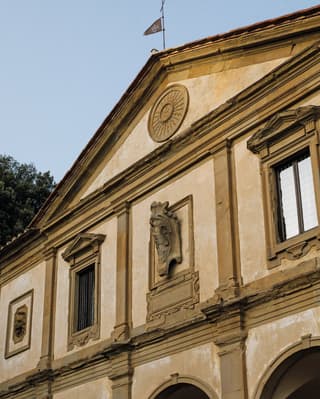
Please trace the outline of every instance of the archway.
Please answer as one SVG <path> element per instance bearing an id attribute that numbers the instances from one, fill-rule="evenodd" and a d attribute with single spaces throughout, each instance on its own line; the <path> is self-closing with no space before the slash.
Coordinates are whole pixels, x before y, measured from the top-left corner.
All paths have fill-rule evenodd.
<path id="1" fill-rule="evenodd" d="M 218 397 L 210 385 L 198 378 L 193 376 L 184 375 L 180 375 L 177 373 L 171 375 L 171 378 L 167 380 L 156 389 L 151 395 L 148 399 L 218 399 Z"/>
<path id="2" fill-rule="evenodd" d="M 179 383 L 172 385 L 165 389 L 156 396 L 155 399 L 210 399 L 206 393 L 199 388 L 194 385 L 187 383 Z"/>
<path id="3" fill-rule="evenodd" d="M 320 371 L 319 367 L 320 361 L 320 347 L 314 347 L 296 352 L 280 364 L 272 374 L 268 380 L 261 394 L 261 399 L 316 399 L 319 397 L 320 385 Z"/>

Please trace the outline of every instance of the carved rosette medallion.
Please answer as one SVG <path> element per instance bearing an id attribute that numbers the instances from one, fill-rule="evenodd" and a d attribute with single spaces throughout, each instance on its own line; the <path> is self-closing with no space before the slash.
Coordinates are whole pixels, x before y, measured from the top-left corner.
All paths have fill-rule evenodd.
<path id="1" fill-rule="evenodd" d="M 24 338 L 26 334 L 27 324 L 27 317 L 28 309 L 26 305 L 23 305 L 17 309 L 14 315 L 13 334 L 13 342 L 16 344 L 22 341 L 23 341 Z"/>
<path id="2" fill-rule="evenodd" d="M 174 135 L 181 125 L 187 113 L 189 101 L 189 95 L 186 86 L 175 84 L 166 89 L 158 99 L 152 108 L 149 116 L 148 127 L 149 133 L 152 139 L 157 142 L 162 142 Z"/>

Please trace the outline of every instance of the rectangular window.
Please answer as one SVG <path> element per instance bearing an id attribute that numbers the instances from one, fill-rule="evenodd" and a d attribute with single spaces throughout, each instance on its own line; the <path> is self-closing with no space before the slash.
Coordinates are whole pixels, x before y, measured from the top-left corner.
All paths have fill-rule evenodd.
<path id="1" fill-rule="evenodd" d="M 320 230 L 320 172 L 319 146 L 320 134 L 319 126 L 320 118 L 320 106 L 308 105 L 297 108 L 284 110 L 274 115 L 261 129 L 256 131 L 247 143 L 248 149 L 259 156 L 261 164 L 262 187 L 263 187 L 268 268 L 280 266 L 283 260 L 294 261 L 301 259 L 313 248 L 320 249 L 320 242 L 319 238 Z"/>
<path id="2" fill-rule="evenodd" d="M 106 236 L 102 234 L 81 233 L 74 238 L 62 254 L 63 259 L 69 264 L 69 309 L 68 332 L 68 350 L 72 350 L 76 346 L 82 346 L 88 343 L 88 341 L 98 339 L 100 335 L 100 274 L 101 260 L 100 247 Z"/>
<path id="3" fill-rule="evenodd" d="M 75 322 L 75 331 L 80 331 L 94 324 L 94 296 L 95 269 L 94 265 L 90 265 L 76 273 L 76 294 L 75 309 L 74 314 L 76 315 Z"/>
<path id="4" fill-rule="evenodd" d="M 313 179 L 311 160 L 309 151 L 305 151 L 288 159 L 275 167 L 277 183 L 278 199 L 278 220 L 279 240 L 283 241 L 309 230 L 318 225 Z"/>

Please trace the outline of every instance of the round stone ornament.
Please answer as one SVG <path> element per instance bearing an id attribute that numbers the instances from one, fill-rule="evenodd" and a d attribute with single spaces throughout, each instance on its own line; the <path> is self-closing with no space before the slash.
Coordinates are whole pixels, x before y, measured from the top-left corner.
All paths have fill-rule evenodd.
<path id="1" fill-rule="evenodd" d="M 189 99 L 188 91 L 186 87 L 180 84 L 176 84 L 167 88 L 160 96 L 152 108 L 149 116 L 148 125 L 149 134 L 154 141 L 158 142 L 162 142 L 174 135 L 181 125 L 184 119 L 188 109 Z"/>

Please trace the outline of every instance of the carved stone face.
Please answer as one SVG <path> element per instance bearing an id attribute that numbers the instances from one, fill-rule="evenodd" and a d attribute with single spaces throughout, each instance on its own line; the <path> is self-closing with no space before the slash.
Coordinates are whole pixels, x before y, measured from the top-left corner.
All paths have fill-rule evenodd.
<path id="1" fill-rule="evenodd" d="M 163 204 L 154 202 L 151 206 L 151 213 L 150 223 L 152 232 L 155 242 L 159 258 L 161 262 L 165 262 L 169 254 L 170 250 L 170 236 L 172 231 L 170 221 L 166 213 L 168 205 L 167 201 Z"/>
<path id="2" fill-rule="evenodd" d="M 151 213 L 150 222 L 152 235 L 154 239 L 159 259 L 158 268 L 158 272 L 160 276 L 167 275 L 169 271 L 170 263 L 174 260 L 179 263 L 181 260 L 181 250 L 179 228 L 179 222 L 176 216 L 168 208 L 170 203 L 153 202 L 151 206 Z"/>
<path id="3" fill-rule="evenodd" d="M 13 333 L 13 339 L 14 343 L 17 343 L 22 341 L 26 333 L 27 321 L 27 315 L 28 309 L 26 305 L 23 305 L 17 309 L 14 316 Z"/>

